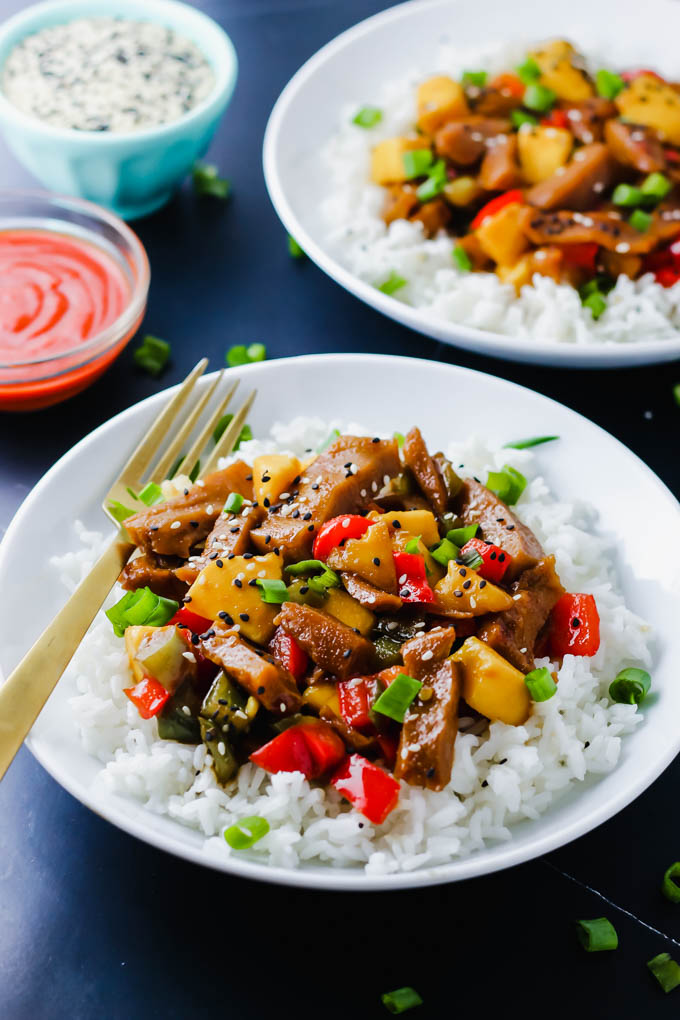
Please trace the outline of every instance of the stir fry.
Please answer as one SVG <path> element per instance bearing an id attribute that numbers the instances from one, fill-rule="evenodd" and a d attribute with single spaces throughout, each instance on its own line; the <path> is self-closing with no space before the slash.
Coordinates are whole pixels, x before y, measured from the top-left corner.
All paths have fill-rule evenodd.
<path id="1" fill-rule="evenodd" d="M 511 509 L 527 483 L 510 465 L 489 474 L 487 482 L 461 478 L 441 452 L 431 455 L 417 427 L 399 440 L 341 435 L 305 463 L 284 454 L 259 455 L 250 466 L 240 459 L 165 500 L 156 485 L 141 495 L 152 505 L 123 522 L 138 551 L 120 576 L 126 595 L 107 612 L 117 634 L 124 638 L 135 683 L 125 691 L 144 719 L 156 717 L 160 738 L 207 745 L 217 780 L 227 784 L 248 759 L 270 772 L 299 771 L 309 779 L 330 783 L 373 823 L 380 824 L 398 803 L 400 782 L 441 791 L 450 781 L 459 715 L 484 727 L 486 719 L 519 726 L 528 719 L 534 702 L 552 697 L 556 679 L 547 667 L 535 668 L 536 655 L 594 655 L 599 646 L 599 615 L 592 595 L 564 593 L 552 559 Z"/>
<path id="2" fill-rule="evenodd" d="M 460 270 L 493 272 L 518 290 L 539 274 L 576 287 L 596 319 L 606 308 L 606 295 L 621 274 L 634 279 L 650 271 L 664 287 L 680 280 L 680 86 L 645 68 L 617 73 L 603 68 L 593 78 L 570 43 L 556 39 L 531 52 L 519 68 L 491 77 L 483 70 L 465 71 L 460 82 L 441 74 L 422 82 L 416 91 L 417 121 L 411 134 L 381 141 L 372 152 L 372 179 L 387 189 L 383 217 L 387 225 L 400 218 L 420 223 L 427 238 L 446 231 L 458 239 L 452 253 Z"/>

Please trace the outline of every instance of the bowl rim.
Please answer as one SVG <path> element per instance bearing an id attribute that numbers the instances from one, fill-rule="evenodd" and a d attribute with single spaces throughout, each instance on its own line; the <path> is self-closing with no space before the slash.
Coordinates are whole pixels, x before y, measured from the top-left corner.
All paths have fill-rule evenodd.
<path id="1" fill-rule="evenodd" d="M 104 342 L 107 350 L 124 336 L 140 318 L 146 303 L 151 275 L 149 259 L 143 244 L 137 235 L 119 216 L 88 200 L 54 193 L 39 189 L 0 189 L 0 235 L 2 231 L 2 201 L 7 198 L 22 200 L 45 200 L 59 207 L 72 207 L 76 212 L 86 213 L 111 227 L 129 245 L 133 262 L 132 266 L 134 277 L 128 304 L 117 318 L 94 336 L 62 353 L 9 362 L 0 362 L 0 369 L 12 372 L 22 368 L 46 363 L 55 365 L 55 375 L 60 373 L 59 363 L 81 355 L 76 364 L 68 366 L 69 371 L 88 360 L 85 356 Z M 12 378 L 4 383 L 0 382 L 0 388 L 16 386 L 21 380 Z M 30 223 L 28 214 L 25 219 Z M 49 232 L 51 228 L 43 228 Z"/>
<path id="2" fill-rule="evenodd" d="M 120 16 L 105 10 L 88 15 L 80 9 L 69 18 L 69 12 L 82 6 L 82 0 L 41 0 L 7 19 L 0 27 L 0 54 L 9 37 L 15 37 L 6 54 L 0 57 L 0 116 L 22 125 L 25 129 L 64 141 L 79 141 L 110 149 L 120 143 L 156 141 L 180 131 L 226 104 L 233 93 L 238 73 L 238 57 L 232 40 L 223 28 L 207 14 L 180 0 L 145 0 L 143 7 L 132 0 L 111 0 L 111 4 L 121 7 Z M 195 44 L 212 68 L 216 81 L 210 93 L 194 107 L 174 121 L 136 131 L 100 132 L 54 126 L 22 110 L 7 98 L 2 87 L 2 73 L 7 59 L 13 48 L 26 37 L 52 25 L 65 24 L 79 17 L 94 17 L 121 16 L 124 20 L 143 21 L 145 13 L 167 14 L 168 26 L 174 28 L 173 15 L 180 12 L 212 34 L 223 59 L 213 62 L 199 43 Z M 64 14 L 64 21 L 52 21 L 49 26 L 41 25 L 42 15 Z M 182 29 L 177 27 L 178 34 L 182 35 Z"/>

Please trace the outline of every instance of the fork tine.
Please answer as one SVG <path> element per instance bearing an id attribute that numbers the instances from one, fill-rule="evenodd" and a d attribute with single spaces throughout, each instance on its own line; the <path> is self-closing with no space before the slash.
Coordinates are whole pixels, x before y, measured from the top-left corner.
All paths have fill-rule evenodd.
<path id="1" fill-rule="evenodd" d="M 169 470 L 179 455 L 185 443 L 191 434 L 220 382 L 224 370 L 222 370 L 200 398 L 173 439 L 170 445 L 153 469 L 151 473 L 152 480 L 158 482 L 163 481 L 167 476 Z M 186 458 L 183 467 L 187 467 Z"/>
<path id="2" fill-rule="evenodd" d="M 227 393 L 222 401 L 208 421 L 195 441 L 186 457 L 185 465 L 186 467 L 186 473 L 190 473 L 197 461 L 201 452 L 208 442 L 231 400 L 239 384 L 237 379 L 229 389 Z"/>
<path id="3" fill-rule="evenodd" d="M 204 372 L 208 364 L 208 359 L 204 358 L 199 361 L 186 378 L 180 388 L 165 407 L 155 422 L 131 455 L 119 475 L 119 479 L 124 482 L 138 482 L 146 470 L 168 430 L 169 426 L 183 406 L 198 379 Z"/>
<path id="4" fill-rule="evenodd" d="M 232 420 L 215 447 L 203 468 L 201 477 L 214 469 L 219 459 L 231 453 L 240 433 L 244 423 L 256 396 L 257 391 L 253 390 Z"/>

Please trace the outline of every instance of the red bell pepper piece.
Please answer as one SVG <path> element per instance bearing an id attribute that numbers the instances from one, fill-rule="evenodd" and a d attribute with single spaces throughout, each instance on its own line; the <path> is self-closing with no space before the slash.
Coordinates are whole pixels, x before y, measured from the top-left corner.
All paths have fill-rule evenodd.
<path id="1" fill-rule="evenodd" d="M 382 732 L 377 734 L 377 741 L 379 745 L 386 764 L 391 768 L 395 765 L 399 742 L 399 736 L 392 732 Z"/>
<path id="2" fill-rule="evenodd" d="M 483 563 L 477 570 L 478 574 L 483 578 L 494 583 L 501 581 L 512 560 L 512 556 L 497 545 L 487 543 L 480 539 L 473 537 L 461 548 L 461 554 L 474 550 L 481 556 Z"/>
<path id="3" fill-rule="evenodd" d="M 620 77 L 627 83 L 629 83 L 641 76 L 650 76 L 660 81 L 665 81 L 665 79 L 656 72 L 652 70 L 644 68 L 640 68 L 636 69 L 632 69 L 621 72 Z"/>
<path id="4" fill-rule="evenodd" d="M 523 203 L 524 199 L 523 192 L 519 189 L 512 189 L 492 199 L 481 208 L 472 221 L 470 225 L 470 230 L 475 230 L 488 218 L 494 215 L 507 205 L 514 203 Z"/>
<path id="5" fill-rule="evenodd" d="M 421 555 L 403 552 L 393 553 L 395 569 L 397 576 L 399 594 L 403 602 L 416 603 L 430 603 L 434 601 L 434 594 L 426 579 L 425 562 Z"/>
<path id="6" fill-rule="evenodd" d="M 345 746 L 340 736 L 325 722 L 315 719 L 311 719 L 300 724 L 296 727 L 302 734 L 312 758 L 314 769 L 313 778 L 323 775 L 336 768 L 346 756 Z"/>
<path id="7" fill-rule="evenodd" d="M 337 690 L 341 715 L 348 725 L 358 729 L 364 729 L 373 726 L 370 714 L 371 702 L 371 696 L 370 685 L 366 678 L 359 677 L 337 683 Z"/>
<path id="8" fill-rule="evenodd" d="M 329 725 L 319 720 L 310 720 L 290 727 L 251 754 L 250 760 L 270 773 L 300 771 L 309 779 L 316 778 L 336 767 L 345 755 L 345 748 L 341 739 Z"/>
<path id="9" fill-rule="evenodd" d="M 307 655 L 294 638 L 286 633 L 279 627 L 270 642 L 269 647 L 273 654 L 292 675 L 296 681 L 300 681 L 307 671 L 309 660 Z"/>
<path id="10" fill-rule="evenodd" d="M 375 765 L 359 754 L 354 753 L 346 759 L 331 779 L 331 784 L 362 814 L 374 824 L 382 824 L 398 802 L 400 790 L 400 783 L 381 768 Z"/>
<path id="11" fill-rule="evenodd" d="M 599 245 L 594 242 L 584 242 L 584 243 L 564 245 L 560 247 L 564 262 L 569 265 L 584 268 L 595 273 L 595 262 L 599 249 Z"/>
<path id="12" fill-rule="evenodd" d="M 149 719 L 158 714 L 170 698 L 170 694 L 156 678 L 145 676 L 140 682 L 133 687 L 124 689 L 124 693 L 135 706 L 143 719 Z"/>
<path id="13" fill-rule="evenodd" d="M 567 593 L 561 597 L 553 608 L 550 620 L 549 645 L 551 655 L 562 656 L 569 654 L 588 657 L 595 655 L 600 645 L 599 615 L 594 597 L 589 594 L 575 594 Z"/>
<path id="14" fill-rule="evenodd" d="M 569 128 L 569 119 L 566 111 L 559 109 L 554 109 L 548 116 L 541 118 L 540 125 L 561 128 Z"/>
<path id="15" fill-rule="evenodd" d="M 169 624 L 174 624 L 186 628 L 194 634 L 200 634 L 205 633 L 212 625 L 212 621 L 199 615 L 188 609 L 183 607 L 178 610 L 169 622 Z"/>
<path id="16" fill-rule="evenodd" d="M 672 286 L 680 280 L 680 271 L 677 269 L 669 267 L 664 267 L 657 270 L 655 274 L 656 281 L 666 288 Z"/>
<path id="17" fill-rule="evenodd" d="M 664 155 L 667 161 L 674 163 L 680 162 L 680 152 L 676 149 L 664 149 Z"/>
<path id="18" fill-rule="evenodd" d="M 195 686 L 199 693 L 206 693 L 218 671 L 217 665 L 205 658 L 197 646 L 192 640 L 192 635 L 199 635 L 206 632 L 212 625 L 212 621 L 197 614 L 183 607 L 171 619 L 170 624 L 175 624 L 184 638 L 196 661 L 197 668 Z"/>
<path id="19" fill-rule="evenodd" d="M 517 98 L 522 98 L 526 89 L 525 85 L 517 75 L 510 72 L 504 72 L 493 78 L 489 84 L 491 88 L 504 92 Z"/>
<path id="20" fill-rule="evenodd" d="M 316 536 L 313 547 L 313 557 L 325 561 L 331 550 L 342 543 L 342 541 L 363 536 L 373 522 L 360 515 L 344 514 L 333 518 L 323 524 Z"/>

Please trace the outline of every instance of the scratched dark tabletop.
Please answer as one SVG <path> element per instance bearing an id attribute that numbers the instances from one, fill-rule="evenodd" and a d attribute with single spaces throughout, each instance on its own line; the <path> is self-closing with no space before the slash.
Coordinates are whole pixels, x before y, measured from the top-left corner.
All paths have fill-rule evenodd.
<path id="1" fill-rule="evenodd" d="M 71 799 L 23 749 L 0 787 L 0 1015 L 7 1020 L 225 1017 L 252 1020 L 268 1017 L 381 1018 L 380 993 L 410 983 L 426 1000 L 413 1019 L 499 1014 L 513 1008 L 524 1017 L 642 1018 L 678 1016 L 680 989 L 666 997 L 646 971 L 645 961 L 664 950 L 680 958 L 680 909 L 660 896 L 659 881 L 666 866 L 680 857 L 677 760 L 647 792 L 612 821 L 548 857 L 490 877 L 419 891 L 340 895 L 257 884 L 204 870 L 163 854 L 119 831 Z M 680 364 L 604 373 L 532 367 L 478 357 L 420 337 L 359 303 L 310 264 L 289 259 L 285 235 L 267 198 L 261 170 L 261 142 L 267 116 L 281 88 L 301 63 L 338 32 L 387 5 L 370 0 L 211 0 L 197 4 L 224 25 L 239 51 L 240 75 L 235 95 L 209 155 L 234 185 L 228 204 L 198 203 L 187 188 L 165 210 L 135 225 L 151 257 L 152 281 L 145 329 L 173 342 L 173 361 L 160 382 L 134 371 L 130 348 L 93 388 L 63 406 L 24 416 L 0 415 L 0 531 L 4 531 L 23 498 L 54 461 L 101 422 L 161 387 L 179 380 L 202 353 L 219 366 L 230 344 L 264 341 L 272 358 L 311 352 L 359 351 L 410 354 L 457 363 L 517 381 L 562 401 L 607 429 L 641 456 L 676 493 L 680 493 L 679 411 L 670 388 L 680 380 Z M 573 920 L 604 915 L 617 926 L 621 946 L 615 953 L 585 954 L 573 938 Z M 27 175 L 1 145 L 2 186 L 29 184 Z M 2 18 L 25 6 L 15 0 L 0 0 Z"/>

